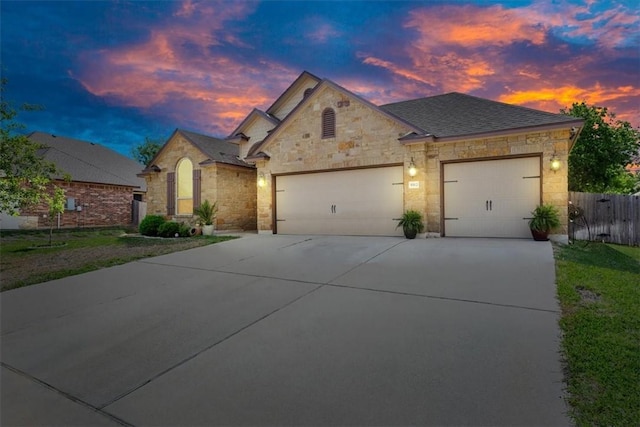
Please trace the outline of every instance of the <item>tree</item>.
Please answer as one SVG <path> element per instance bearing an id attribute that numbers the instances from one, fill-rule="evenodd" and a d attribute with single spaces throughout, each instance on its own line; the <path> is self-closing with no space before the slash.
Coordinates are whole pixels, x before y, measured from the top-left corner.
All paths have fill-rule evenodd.
<path id="1" fill-rule="evenodd" d="M 633 128 L 629 122 L 617 120 L 615 114 L 604 107 L 590 106 L 583 102 L 573 104 L 571 108 L 561 110 L 562 114 L 583 118 L 585 121 L 583 129 L 569 156 L 569 190 L 574 191 L 600 193 L 617 193 L 628 194 L 637 190 L 638 178 L 629 173 L 625 168 L 640 151 L 640 131 Z"/>
<path id="2" fill-rule="evenodd" d="M 17 112 L 10 102 L 1 97 L 0 106 L 0 211 L 12 215 L 17 215 L 20 208 L 38 203 L 47 193 L 47 186 L 51 180 L 51 176 L 57 172 L 55 165 L 45 160 L 38 151 L 46 147 L 31 141 L 24 135 L 19 133 L 26 127 L 15 121 Z M 25 104 L 18 109 L 22 111 L 32 111 L 40 108 Z M 7 80 L 2 77 L 0 85 L 0 93 L 4 91 Z"/>
<path id="3" fill-rule="evenodd" d="M 131 152 L 135 160 L 144 165 L 148 167 L 150 163 L 162 146 L 161 143 L 148 137 L 145 137 L 145 141 L 136 146 L 133 147 Z"/>
<path id="4" fill-rule="evenodd" d="M 56 217 L 64 212 L 65 202 L 65 192 L 63 188 L 54 185 L 52 193 L 45 196 L 48 204 L 48 217 L 50 229 L 49 238 L 49 246 L 52 246 L 53 228 Z"/>

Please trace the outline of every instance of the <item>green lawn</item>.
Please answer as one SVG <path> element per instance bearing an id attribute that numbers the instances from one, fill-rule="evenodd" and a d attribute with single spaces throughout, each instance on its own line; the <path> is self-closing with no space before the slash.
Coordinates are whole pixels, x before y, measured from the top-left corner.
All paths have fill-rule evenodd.
<path id="1" fill-rule="evenodd" d="M 571 415 L 578 426 L 640 426 L 640 248 L 636 248 L 590 242 L 587 246 L 564 246 L 556 248 L 556 265 L 559 300 L 562 308 L 561 328 L 563 332 L 563 350 L 566 363 L 565 370 L 572 411 Z"/>
<path id="2" fill-rule="evenodd" d="M 234 238 L 230 236 L 203 236 L 184 238 L 145 238 L 137 236 L 125 235 L 125 229 L 95 229 L 91 230 L 60 230 L 55 232 L 51 243 L 65 245 L 48 248 L 41 246 L 48 244 L 49 236 L 48 231 L 14 232 L 3 231 L 0 237 L 0 282 L 2 291 L 65 277 L 144 258 L 216 243 Z"/>

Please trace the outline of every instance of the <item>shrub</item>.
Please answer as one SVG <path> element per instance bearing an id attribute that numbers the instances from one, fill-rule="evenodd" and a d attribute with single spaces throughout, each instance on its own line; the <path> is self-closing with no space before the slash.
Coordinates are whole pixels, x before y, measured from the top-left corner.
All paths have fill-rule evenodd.
<path id="1" fill-rule="evenodd" d="M 180 223 L 179 232 L 180 237 L 189 237 L 190 235 L 191 228 L 188 224 Z"/>
<path id="2" fill-rule="evenodd" d="M 162 224 L 158 229 L 158 235 L 162 237 L 175 237 L 176 233 L 178 233 L 179 235 L 180 226 L 181 225 L 176 222 L 170 221 Z"/>
<path id="3" fill-rule="evenodd" d="M 158 230 L 161 225 L 165 223 L 164 217 L 159 215 L 147 215 L 141 222 L 139 226 L 139 231 L 142 235 L 149 236 L 158 236 Z"/>

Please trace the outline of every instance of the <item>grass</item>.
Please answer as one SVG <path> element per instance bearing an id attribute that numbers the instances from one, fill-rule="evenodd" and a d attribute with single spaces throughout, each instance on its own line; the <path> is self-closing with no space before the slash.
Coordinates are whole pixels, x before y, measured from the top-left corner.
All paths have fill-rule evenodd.
<path id="1" fill-rule="evenodd" d="M 571 414 L 577 426 L 640 426 L 640 248 L 594 243 L 585 247 L 565 246 L 556 249 L 556 261 L 558 294 L 562 310 L 560 325 L 563 332 L 562 347 L 565 359 L 566 378 L 571 408 Z"/>
<path id="2" fill-rule="evenodd" d="M 119 228 L 115 229 L 69 230 L 58 230 L 54 232 L 53 245 L 64 241 L 65 245 L 48 248 L 41 246 L 48 243 L 49 236 L 47 231 L 9 232 L 5 231 L 1 232 L 0 257 L 0 282 L 4 291 L 125 263 L 139 259 L 216 243 L 235 238 L 231 236 L 201 236 L 185 238 L 147 238 L 125 235 L 126 230 Z"/>

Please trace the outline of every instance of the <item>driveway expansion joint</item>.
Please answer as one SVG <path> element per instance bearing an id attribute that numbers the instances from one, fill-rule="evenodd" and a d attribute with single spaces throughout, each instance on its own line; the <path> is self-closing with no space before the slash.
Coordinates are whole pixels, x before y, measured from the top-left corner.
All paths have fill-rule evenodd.
<path id="1" fill-rule="evenodd" d="M 283 305 L 253 321 L 215 342 L 207 346 L 158 373 L 152 377 L 122 393 L 104 404 L 100 405 L 99 409 L 101 410 L 115 403 L 125 397 L 149 384 L 159 378 L 199 356 L 206 351 L 210 350 L 240 333 L 265 319 L 287 307 L 293 304 L 299 300 L 316 291 L 323 286 L 319 285 L 309 291 L 297 297 Z"/>
<path id="2" fill-rule="evenodd" d="M 0 366 L 24 378 L 37 384 L 42 387 L 59 395 L 66 399 L 67 399 L 96 413 L 101 415 L 118 424 L 127 427 L 134 427 L 134 425 L 129 423 L 122 419 L 105 411 L 101 408 L 95 406 L 71 394 L 61 390 L 19 369 L 7 364 L 4 362 L 0 362 Z"/>

